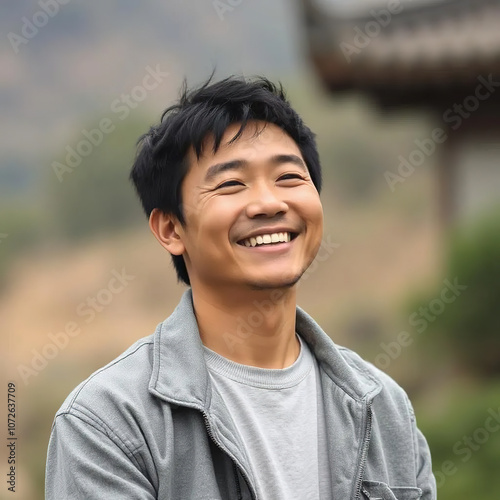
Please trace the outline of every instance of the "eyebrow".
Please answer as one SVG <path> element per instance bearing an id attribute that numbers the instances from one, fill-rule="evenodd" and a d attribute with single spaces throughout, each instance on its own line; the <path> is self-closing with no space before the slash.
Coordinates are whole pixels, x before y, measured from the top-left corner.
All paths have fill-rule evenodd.
<path id="1" fill-rule="evenodd" d="M 246 169 L 251 164 L 246 160 L 237 159 L 226 162 L 215 164 L 208 168 L 204 178 L 205 182 L 210 182 L 217 176 L 222 173 L 228 171 L 236 171 Z M 279 154 L 273 156 L 268 159 L 268 162 L 276 166 L 286 163 L 291 163 L 299 167 L 308 174 L 308 170 L 303 160 L 299 156 L 292 154 Z"/>

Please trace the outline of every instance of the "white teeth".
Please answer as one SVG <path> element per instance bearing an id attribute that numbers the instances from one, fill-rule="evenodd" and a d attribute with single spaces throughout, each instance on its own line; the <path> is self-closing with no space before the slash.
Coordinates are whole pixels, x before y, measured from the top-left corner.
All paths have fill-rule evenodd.
<path id="1" fill-rule="evenodd" d="M 254 247 L 259 245 L 282 242 L 287 242 L 291 241 L 291 234 L 288 232 L 283 232 L 281 233 L 276 233 L 261 235 L 255 237 L 251 237 L 246 239 L 242 242 L 246 247 Z"/>

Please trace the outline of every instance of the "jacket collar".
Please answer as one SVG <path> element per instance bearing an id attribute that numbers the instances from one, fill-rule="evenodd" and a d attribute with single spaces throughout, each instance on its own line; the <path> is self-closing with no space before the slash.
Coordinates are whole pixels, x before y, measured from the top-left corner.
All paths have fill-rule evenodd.
<path id="1" fill-rule="evenodd" d="M 192 292 L 189 288 L 183 295 L 177 307 L 167 319 L 158 325 L 154 336 L 153 367 L 149 385 L 150 392 L 175 404 L 192 407 L 204 412 L 209 408 L 211 396 L 211 387 L 203 350 L 193 306 Z M 324 372 L 347 394 L 354 399 L 360 401 L 371 398 L 380 391 L 380 385 L 364 367 L 362 362 L 356 363 L 356 357 L 343 355 L 342 348 L 337 347 L 316 322 L 298 306 L 296 312 L 296 331 L 308 344 Z"/>

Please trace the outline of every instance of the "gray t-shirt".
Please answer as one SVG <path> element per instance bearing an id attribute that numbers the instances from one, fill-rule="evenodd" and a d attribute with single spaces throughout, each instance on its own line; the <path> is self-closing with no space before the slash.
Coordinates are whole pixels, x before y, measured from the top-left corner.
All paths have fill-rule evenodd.
<path id="1" fill-rule="evenodd" d="M 324 414 L 317 362 L 306 343 L 299 338 L 301 347 L 299 356 L 292 365 L 284 369 L 267 369 L 239 364 L 225 358 L 204 346 L 204 352 L 212 381 L 224 400 L 242 437 L 254 476 L 259 500 L 324 500 L 332 498 L 331 492 L 329 458 L 326 446 Z"/>

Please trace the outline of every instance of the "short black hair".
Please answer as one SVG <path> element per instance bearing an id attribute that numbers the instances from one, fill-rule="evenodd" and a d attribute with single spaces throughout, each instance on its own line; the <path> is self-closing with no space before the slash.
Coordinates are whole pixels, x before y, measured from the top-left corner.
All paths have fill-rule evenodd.
<path id="1" fill-rule="evenodd" d="M 203 153 L 203 143 L 207 137 L 213 137 L 213 154 L 217 152 L 226 129 L 232 124 L 241 122 L 241 127 L 230 142 L 237 141 L 250 120 L 259 120 L 277 125 L 294 140 L 301 152 L 318 193 L 321 189 L 321 167 L 314 134 L 291 107 L 281 83 L 276 85 L 264 77 L 247 78 L 233 75 L 212 84 L 213 72 L 209 79 L 199 87 L 189 90 L 185 79 L 181 89 L 181 94 L 177 103 L 169 107 L 163 112 L 160 123 L 151 127 L 149 131 L 139 138 L 137 156 L 129 174 L 148 218 L 155 208 L 175 216 L 181 224 L 185 224 L 181 195 L 182 182 L 189 169 L 187 154 L 192 147 L 198 159 Z M 190 286 L 190 281 L 183 257 L 172 255 L 173 263 L 177 273 L 178 280 Z"/>

